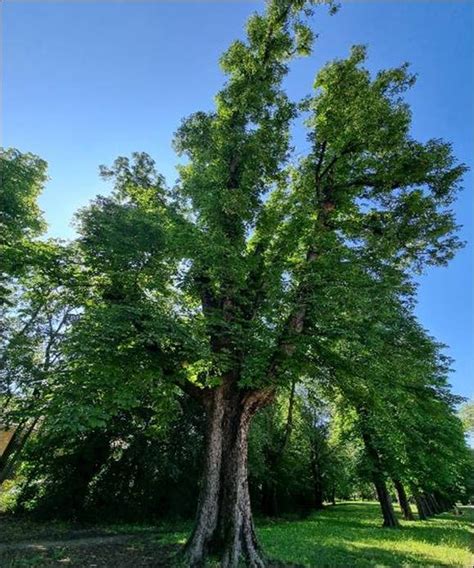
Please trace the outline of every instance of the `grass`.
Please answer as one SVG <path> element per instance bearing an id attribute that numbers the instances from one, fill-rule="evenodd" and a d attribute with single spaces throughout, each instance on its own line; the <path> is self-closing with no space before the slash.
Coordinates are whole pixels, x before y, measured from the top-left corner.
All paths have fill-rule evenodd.
<path id="1" fill-rule="evenodd" d="M 450 566 L 465 567 L 472 566 L 472 555 L 474 511 L 466 508 L 462 517 L 444 514 L 424 522 L 403 522 L 403 528 L 399 530 L 382 528 L 378 503 L 357 502 L 359 503 L 343 503 L 316 513 L 306 520 L 297 522 L 283 522 L 259 525 L 258 531 L 262 544 L 269 555 L 281 561 L 309 567 L 349 567 L 354 568 L 373 567 Z"/>
<path id="2" fill-rule="evenodd" d="M 315 513 L 303 520 L 257 520 L 257 533 L 269 557 L 287 566 L 299 566 L 318 568 L 337 568 L 390 567 L 405 568 L 416 566 L 471 568 L 474 530 L 474 508 L 464 508 L 462 517 L 444 514 L 424 522 L 403 522 L 403 528 L 399 530 L 381 528 L 381 518 L 378 504 L 370 502 L 345 502 Z M 167 558 L 183 544 L 191 527 L 190 523 L 164 523 L 153 527 L 134 525 L 109 525 L 105 527 L 90 527 L 86 532 L 99 535 L 110 534 L 133 533 L 133 541 L 123 544 L 82 547 L 65 547 L 40 551 L 21 551 L 0 553 L 0 566 L 4 567 L 73 565 L 106 567 L 173 566 Z M 60 524 L 36 524 L 7 518 L 0 518 L 0 543 L 71 536 L 73 527 Z"/>
<path id="3" fill-rule="evenodd" d="M 474 567 L 472 559 L 474 539 L 474 508 L 463 508 L 463 516 L 443 514 L 423 522 L 402 522 L 402 529 L 385 529 L 381 527 L 381 516 L 378 502 L 345 502 L 314 513 L 306 520 L 257 520 L 257 530 L 260 541 L 269 557 L 289 565 L 322 568 L 373 568 L 394 567 L 401 568 L 414 566 L 437 567 Z M 168 544 L 180 544 L 186 541 L 187 532 L 186 526 L 173 528 L 163 536 L 162 541 Z"/>

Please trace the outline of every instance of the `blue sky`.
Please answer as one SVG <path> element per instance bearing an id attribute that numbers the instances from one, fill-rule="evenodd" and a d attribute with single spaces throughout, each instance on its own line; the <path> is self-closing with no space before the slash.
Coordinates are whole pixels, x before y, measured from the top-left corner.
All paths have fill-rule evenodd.
<path id="1" fill-rule="evenodd" d="M 230 1 L 190 2 L 83 1 L 29 2 L 3 0 L 3 118 L 2 145 L 38 154 L 49 162 L 50 180 L 40 201 L 53 236 L 67 238 L 75 235 L 70 225 L 74 212 L 107 187 L 98 179 L 98 164 L 110 164 L 115 157 L 137 150 L 150 152 L 171 184 L 174 180 L 176 159 L 171 146 L 172 136 L 182 118 L 194 111 L 212 108 L 213 97 L 223 80 L 216 61 L 232 39 L 241 36 L 248 14 L 263 7 L 263 2 Z M 310 91 L 316 71 L 328 60 L 348 55 L 350 45 L 364 43 L 369 47 L 369 67 L 375 70 L 409 61 L 420 78 L 407 98 L 413 109 L 413 135 L 421 141 L 436 136 L 451 141 L 458 158 L 472 167 L 474 134 L 473 89 L 473 43 L 474 5 L 469 1 L 353 1 L 344 3 L 337 16 L 329 17 L 325 8 L 318 9 L 312 23 L 319 36 L 313 56 L 295 62 L 286 84 L 291 97 L 301 97 Z M 450 345 L 448 352 L 455 360 L 452 382 L 455 392 L 471 397 L 474 393 L 472 358 L 474 351 L 473 251 L 473 216 L 472 173 L 468 174 L 456 207 L 459 222 L 463 225 L 462 236 L 469 244 L 447 268 L 432 268 L 420 280 L 418 314 L 423 323 L 438 340 Z"/>

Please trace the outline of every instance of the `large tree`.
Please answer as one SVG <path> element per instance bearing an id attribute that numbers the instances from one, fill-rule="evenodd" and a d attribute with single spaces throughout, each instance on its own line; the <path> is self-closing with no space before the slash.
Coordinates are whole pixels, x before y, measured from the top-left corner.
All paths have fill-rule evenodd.
<path id="1" fill-rule="evenodd" d="M 154 393 L 181 388 L 202 404 L 207 414 L 207 440 L 196 525 L 186 547 L 187 564 L 199 567 L 211 553 L 217 555 L 223 567 L 236 567 L 241 560 L 256 568 L 267 565 L 254 531 L 247 478 L 247 438 L 253 415 L 272 401 L 278 389 L 304 375 L 325 379 L 324 370 L 335 364 L 333 344 L 344 350 L 345 340 L 352 332 L 351 309 L 363 325 L 362 307 L 374 302 L 373 291 L 389 289 L 401 296 L 410 288 L 411 272 L 429 263 L 447 262 L 457 247 L 454 219 L 449 208 L 464 168 L 455 162 L 449 145 L 435 139 L 421 144 L 410 137 L 410 112 L 401 95 L 415 82 L 405 66 L 381 72 L 374 77 L 364 68 L 365 50 L 357 46 L 347 60 L 331 62 L 317 74 L 314 94 L 301 104 L 291 102 L 281 87 L 291 58 L 311 52 L 312 32 L 304 20 L 315 1 L 271 0 L 264 14 L 254 14 L 247 23 L 247 40 L 234 42 L 221 58 L 221 66 L 228 78 L 211 112 L 197 112 L 182 122 L 175 139 L 176 149 L 188 159 L 180 167 L 177 185 L 169 190 L 147 154 L 135 154 L 132 161 L 122 157 L 101 173 L 115 183 L 111 196 L 98 198 L 79 214 L 78 224 L 82 274 L 90 283 L 81 316 L 66 347 L 74 354 L 62 385 L 56 389 L 57 408 L 66 408 L 64 427 L 97 427 L 118 409 L 134 404 L 135 385 Z M 309 147 L 306 157 L 291 159 L 290 128 L 292 120 L 305 113 Z M 84 410 L 88 401 L 99 401 L 93 414 Z"/>

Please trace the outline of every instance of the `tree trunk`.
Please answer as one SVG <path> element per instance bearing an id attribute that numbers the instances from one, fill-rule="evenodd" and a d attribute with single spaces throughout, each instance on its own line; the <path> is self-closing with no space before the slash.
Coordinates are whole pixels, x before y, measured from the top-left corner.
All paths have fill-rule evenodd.
<path id="1" fill-rule="evenodd" d="M 389 528 L 399 528 L 399 523 L 394 511 L 390 495 L 387 488 L 385 478 L 384 471 L 381 458 L 377 449 L 373 443 L 370 433 L 363 428 L 361 434 L 362 434 L 367 456 L 371 465 L 372 473 L 372 480 L 375 487 L 378 499 L 380 504 L 383 517 L 383 526 Z M 366 415 L 365 410 L 360 410 L 361 415 Z"/>
<path id="2" fill-rule="evenodd" d="M 322 510 L 324 507 L 324 497 L 323 484 L 319 469 L 316 464 L 313 463 L 313 470 L 314 502 L 314 506 L 316 510 Z"/>
<path id="3" fill-rule="evenodd" d="M 443 512 L 435 496 L 431 493 L 427 495 L 433 514 L 439 514 Z"/>
<path id="4" fill-rule="evenodd" d="M 400 507 L 403 514 L 404 519 L 409 521 L 414 520 L 413 514 L 411 510 L 409 502 L 403 485 L 399 479 L 394 479 L 393 481 L 397 494 Z"/>
<path id="5" fill-rule="evenodd" d="M 421 495 L 415 492 L 414 497 L 417 509 L 419 520 L 427 520 L 428 515 L 427 515 Z"/>
<path id="6" fill-rule="evenodd" d="M 377 494 L 378 499 L 380 504 L 384 521 L 383 522 L 383 526 L 389 528 L 399 528 L 399 523 L 394 511 L 393 505 L 385 481 L 381 475 L 374 474 L 374 484 Z"/>
<path id="7" fill-rule="evenodd" d="M 259 408 L 269 403 L 271 399 L 271 393 L 264 391 L 245 392 L 234 386 L 223 385 L 208 392 L 205 401 L 208 418 L 208 423 L 204 469 L 195 527 L 185 549 L 185 554 L 190 567 L 202 567 L 210 554 L 219 558 L 222 568 L 236 568 L 241 561 L 253 568 L 262 568 L 266 566 L 265 560 L 256 538 L 252 517 L 247 476 L 247 455 L 248 433 L 251 420 Z"/>
<path id="8" fill-rule="evenodd" d="M 0 457 L 0 485 L 14 474 L 15 467 L 22 452 L 39 419 L 35 417 L 29 424 L 27 422 L 17 427 L 8 445 Z"/>
<path id="9" fill-rule="evenodd" d="M 422 494 L 421 498 L 423 507 L 425 511 L 426 516 L 429 517 L 433 516 L 435 513 L 432 507 L 426 494 Z"/>

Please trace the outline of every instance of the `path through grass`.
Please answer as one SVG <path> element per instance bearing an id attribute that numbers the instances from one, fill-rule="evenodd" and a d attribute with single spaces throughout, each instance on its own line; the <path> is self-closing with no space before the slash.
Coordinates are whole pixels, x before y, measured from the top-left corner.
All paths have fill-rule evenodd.
<path id="1" fill-rule="evenodd" d="M 318 568 L 379 568 L 388 567 L 407 568 L 415 566 L 472 568 L 472 547 L 474 535 L 474 508 L 464 508 L 462 517 L 444 514 L 424 522 L 404 522 L 401 530 L 382 529 L 378 503 L 346 502 L 314 513 L 305 520 L 261 520 L 257 522 L 257 532 L 267 553 L 279 565 Z M 164 523 L 157 526 L 113 525 L 75 529 L 71 525 L 50 523 L 40 524 L 3 517 L 0 521 L 0 568 L 12 568 L 68 565 L 77 567 L 92 566 L 103 568 L 173 567 L 172 557 L 185 542 L 191 523 L 172 524 Z M 12 543 L 39 541 L 43 541 L 42 546 L 36 546 L 36 550 L 29 550 L 23 545 L 12 551 Z M 69 544 L 63 540 L 88 537 L 90 543 L 78 542 Z M 126 533 L 131 537 L 126 542 L 117 537 L 106 538 Z M 61 546 L 50 542 L 62 538 Z M 98 539 L 100 543 L 91 542 Z"/>

